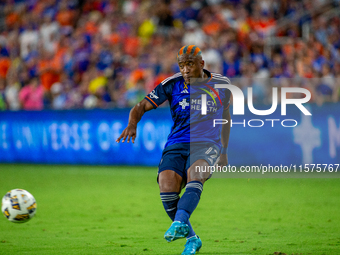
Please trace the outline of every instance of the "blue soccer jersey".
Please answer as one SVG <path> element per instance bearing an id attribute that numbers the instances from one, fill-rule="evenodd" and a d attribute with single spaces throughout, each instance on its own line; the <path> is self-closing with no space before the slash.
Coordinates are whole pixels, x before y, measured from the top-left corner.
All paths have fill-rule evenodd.
<path id="1" fill-rule="evenodd" d="M 221 146 L 221 131 L 222 125 L 213 126 L 213 119 L 222 119 L 223 111 L 229 107 L 230 101 L 230 91 L 227 89 L 215 89 L 214 84 L 230 84 L 229 79 L 223 76 L 205 70 L 203 71 L 210 77 L 203 82 L 197 82 L 193 84 L 186 84 L 181 73 L 177 73 L 161 82 L 154 90 L 145 97 L 155 108 L 167 100 L 169 101 L 171 114 L 174 123 L 172 127 L 165 147 L 178 143 L 203 142 L 209 142 Z M 202 114 L 202 94 L 206 94 L 206 114 Z"/>

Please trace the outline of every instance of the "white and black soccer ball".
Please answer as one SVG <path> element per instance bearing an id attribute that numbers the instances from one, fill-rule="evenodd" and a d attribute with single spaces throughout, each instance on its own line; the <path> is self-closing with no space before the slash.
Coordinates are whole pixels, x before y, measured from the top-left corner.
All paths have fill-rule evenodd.
<path id="1" fill-rule="evenodd" d="M 4 215 L 9 221 L 17 223 L 24 223 L 28 221 L 35 215 L 37 206 L 36 201 L 32 194 L 25 190 L 21 189 L 13 189 L 6 194 L 2 199 L 2 203 L 1 210 Z"/>

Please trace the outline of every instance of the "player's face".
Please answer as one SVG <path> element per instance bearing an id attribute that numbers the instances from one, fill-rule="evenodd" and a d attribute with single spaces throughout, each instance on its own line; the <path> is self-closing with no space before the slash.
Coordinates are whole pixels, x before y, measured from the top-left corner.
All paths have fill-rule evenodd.
<path id="1" fill-rule="evenodd" d="M 190 55 L 184 54 L 178 57 L 178 63 L 180 70 L 180 71 L 184 79 L 187 84 L 190 84 L 190 78 L 192 82 L 193 81 L 198 78 L 203 78 L 204 72 L 203 73 L 204 62 L 201 58 L 192 56 Z"/>

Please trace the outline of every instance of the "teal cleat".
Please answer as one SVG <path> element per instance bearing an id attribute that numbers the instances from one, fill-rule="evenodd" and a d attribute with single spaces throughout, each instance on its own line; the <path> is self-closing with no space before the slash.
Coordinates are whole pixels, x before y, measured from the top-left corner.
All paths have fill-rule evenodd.
<path id="1" fill-rule="evenodd" d="M 185 248 L 182 254 L 180 255 L 191 255 L 196 254 L 196 250 L 198 253 L 202 246 L 202 242 L 200 238 L 198 236 L 194 236 L 194 237 L 188 239 L 185 245 Z"/>
<path id="2" fill-rule="evenodd" d="M 181 238 L 185 238 L 189 233 L 189 227 L 187 224 L 179 222 L 180 221 L 176 221 L 174 222 L 173 222 L 169 229 L 168 229 L 164 235 L 164 238 L 169 242 L 174 241 Z"/>

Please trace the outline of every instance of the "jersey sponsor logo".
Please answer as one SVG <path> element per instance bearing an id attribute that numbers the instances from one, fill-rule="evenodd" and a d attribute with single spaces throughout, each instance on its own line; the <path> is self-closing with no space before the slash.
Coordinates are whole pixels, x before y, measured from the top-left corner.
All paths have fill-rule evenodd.
<path id="1" fill-rule="evenodd" d="M 219 101 L 222 106 L 222 101 L 219 95 L 219 93 L 218 89 L 215 89 L 210 86 L 206 84 L 205 83 L 206 88 L 207 86 L 210 91 L 206 90 L 208 89 L 200 88 L 200 89 L 208 94 L 213 100 L 215 104 L 216 106 L 217 104 L 215 98 L 218 98 Z"/>
<path id="2" fill-rule="evenodd" d="M 180 92 L 182 93 L 189 93 L 187 89 L 185 89 Z"/>
<path id="3" fill-rule="evenodd" d="M 187 100 L 185 99 L 183 99 L 180 103 L 179 101 L 179 105 L 182 107 L 183 111 L 186 107 L 187 106 L 189 106 L 189 103 L 185 101 Z"/>
<path id="4" fill-rule="evenodd" d="M 151 93 L 150 91 L 150 98 L 160 99 L 159 98 L 155 93 L 155 90 L 154 89 Z"/>
<path id="5" fill-rule="evenodd" d="M 210 86 L 211 85 L 206 84 L 205 85 L 207 88 L 208 89 L 200 88 L 199 89 L 207 93 L 206 94 L 201 94 L 201 115 L 207 115 L 207 112 L 217 112 L 217 104 L 215 98 L 217 98 L 221 105 L 222 107 L 222 101 L 220 97 L 218 89 L 215 89 Z M 208 103 L 207 99 L 207 95 L 208 94 L 210 96 L 213 101 L 213 107 L 209 106 Z"/>
<path id="6" fill-rule="evenodd" d="M 202 110 L 202 100 L 200 99 L 191 99 L 191 110 L 203 111 Z M 218 111 L 218 107 L 216 107 L 216 103 L 211 100 L 206 100 L 206 108 L 207 112 L 208 112 L 216 113 Z M 204 96 L 206 96 L 205 94 Z"/>

